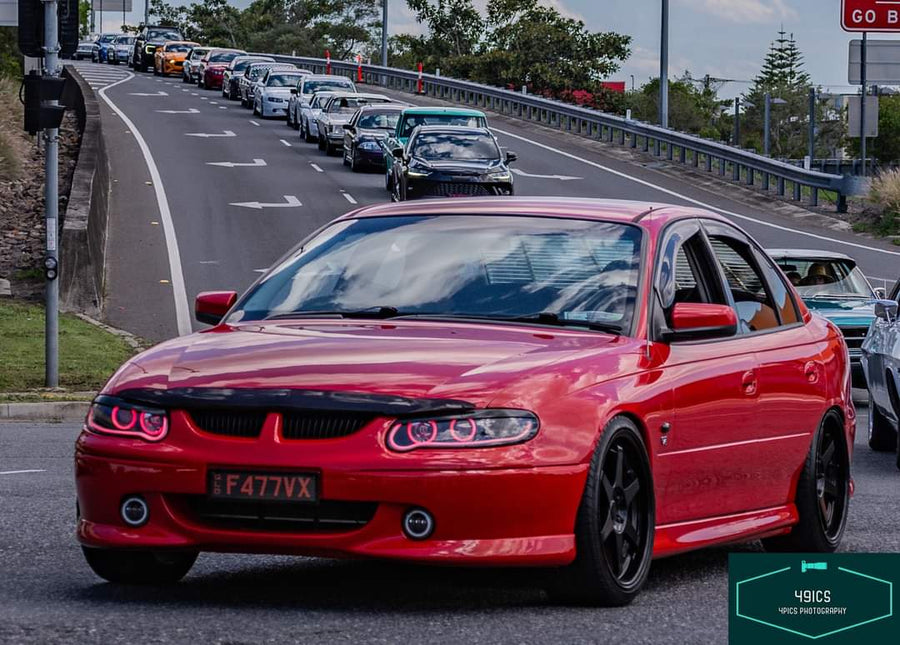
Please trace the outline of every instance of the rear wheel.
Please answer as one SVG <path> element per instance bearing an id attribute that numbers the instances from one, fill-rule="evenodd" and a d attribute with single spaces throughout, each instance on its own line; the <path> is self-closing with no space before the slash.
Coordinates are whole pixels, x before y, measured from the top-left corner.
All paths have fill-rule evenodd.
<path id="1" fill-rule="evenodd" d="M 898 434 L 891 425 L 889 421 L 875 404 L 870 391 L 868 403 L 868 445 L 872 450 L 880 452 L 886 452 L 900 449 L 898 445 Z"/>
<path id="2" fill-rule="evenodd" d="M 572 564 L 557 573 L 548 590 L 553 598 L 567 602 L 606 606 L 620 606 L 630 603 L 638 594 L 648 575 L 652 556 L 655 525 L 655 501 L 652 476 L 643 438 L 634 423 L 626 417 L 615 417 L 604 429 L 592 459 L 576 522 L 576 559 Z"/>
<path id="3" fill-rule="evenodd" d="M 795 502 L 799 515 L 799 521 L 788 534 L 764 539 L 763 544 L 766 550 L 776 552 L 833 552 L 839 546 L 846 525 L 849 497 L 849 456 L 844 438 L 843 423 L 836 413 L 830 412 L 823 419 L 815 435 L 797 486 Z"/>
<path id="4" fill-rule="evenodd" d="M 318 137 L 318 149 L 322 151 L 326 150 L 326 144 L 325 140 L 320 133 Z"/>
<path id="5" fill-rule="evenodd" d="M 177 582 L 186 575 L 193 565 L 198 555 L 196 552 L 161 552 L 129 550 L 102 549 L 82 547 L 84 555 L 91 569 L 99 576 L 110 582 L 125 584 L 148 585 L 171 584 Z"/>
<path id="6" fill-rule="evenodd" d="M 352 172 L 360 172 L 362 169 L 360 164 L 358 158 L 355 148 L 351 148 L 350 152 L 350 156 L 349 165 Z"/>

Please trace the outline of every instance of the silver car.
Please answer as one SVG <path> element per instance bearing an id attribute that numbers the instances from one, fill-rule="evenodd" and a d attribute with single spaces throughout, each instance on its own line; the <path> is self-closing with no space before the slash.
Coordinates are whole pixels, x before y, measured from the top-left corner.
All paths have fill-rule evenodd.
<path id="1" fill-rule="evenodd" d="M 900 296 L 900 279 L 887 299 L 875 301 L 876 316 L 862 345 L 862 364 L 869 394 L 868 437 L 869 446 L 875 451 L 896 451 L 896 467 L 900 468 L 900 405 L 900 318 L 898 314 L 898 300 Z"/>
<path id="2" fill-rule="evenodd" d="M 318 147 L 329 155 L 343 148 L 344 132 L 344 125 L 348 123 L 359 108 L 365 105 L 393 102 L 389 97 L 377 94 L 351 93 L 340 93 L 333 96 L 324 106 L 317 119 Z"/>
<path id="3" fill-rule="evenodd" d="M 300 79 L 309 72 L 302 70 L 283 70 L 276 68 L 269 70 L 260 81 L 254 92 L 254 114 L 264 118 L 285 118 L 291 89 L 295 88 Z"/>
<path id="4" fill-rule="evenodd" d="M 237 100 L 240 96 L 239 80 L 244 71 L 250 64 L 260 62 L 267 62 L 276 63 L 272 57 L 247 55 L 234 58 L 224 72 L 222 91 L 223 97 L 233 100 Z"/>
<path id="5" fill-rule="evenodd" d="M 194 47 L 188 54 L 183 63 L 182 72 L 182 82 L 187 83 L 196 84 L 199 77 L 198 73 L 200 60 L 209 52 L 210 47 Z"/>
<path id="6" fill-rule="evenodd" d="M 309 143 L 316 142 L 318 138 L 317 119 L 323 107 L 336 93 L 332 91 L 318 92 L 313 96 L 308 104 L 301 107 L 299 116 L 300 122 L 299 127 L 300 133 L 300 137 Z"/>
<path id="7" fill-rule="evenodd" d="M 254 105 L 254 96 L 256 87 L 269 70 L 274 69 L 282 69 L 286 70 L 297 69 L 295 65 L 280 63 L 262 62 L 264 63 L 253 63 L 246 68 L 244 73 L 239 79 L 240 83 L 239 86 L 241 105 L 246 108 L 252 108 Z"/>
<path id="8" fill-rule="evenodd" d="M 133 49 L 135 38 L 133 35 L 121 35 L 116 38 L 116 42 L 108 48 L 107 59 L 107 63 L 117 65 L 123 62 L 127 63 Z"/>
<path id="9" fill-rule="evenodd" d="M 305 77 L 297 87 L 296 91 L 292 91 L 288 107 L 288 124 L 297 129 L 301 128 L 303 121 L 301 117 L 302 108 L 308 107 L 315 93 L 327 91 L 342 92 L 356 92 L 357 88 L 351 80 L 345 77 L 329 75 L 310 75 Z M 315 139 L 300 133 L 310 142 L 315 141 Z"/>

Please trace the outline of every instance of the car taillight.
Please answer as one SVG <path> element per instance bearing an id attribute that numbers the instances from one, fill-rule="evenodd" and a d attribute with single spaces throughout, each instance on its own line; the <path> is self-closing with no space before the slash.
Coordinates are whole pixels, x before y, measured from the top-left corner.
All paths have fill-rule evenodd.
<path id="1" fill-rule="evenodd" d="M 100 434 L 106 434 L 138 438 L 146 441 L 155 442 L 162 440 L 167 434 L 169 425 L 167 411 L 129 402 L 111 396 L 99 395 L 91 404 L 86 423 L 88 430 Z"/>
<path id="2" fill-rule="evenodd" d="M 423 448 L 444 449 L 489 447 L 519 443 L 529 440 L 535 436 L 539 428 L 539 420 L 533 413 L 521 410 L 496 409 L 476 411 L 471 414 L 403 420 L 399 420 L 393 424 L 387 435 L 387 444 L 390 449 L 401 453 Z"/>

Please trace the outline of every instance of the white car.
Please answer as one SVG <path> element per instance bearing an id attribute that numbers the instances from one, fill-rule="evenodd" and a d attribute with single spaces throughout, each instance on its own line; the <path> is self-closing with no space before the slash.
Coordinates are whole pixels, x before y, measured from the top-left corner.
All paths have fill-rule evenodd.
<path id="1" fill-rule="evenodd" d="M 318 138 L 317 119 L 323 107 L 336 93 L 332 91 L 323 91 L 315 94 L 307 105 L 301 107 L 299 116 L 300 122 L 299 127 L 300 133 L 300 137 L 309 143 L 316 142 Z"/>
<path id="2" fill-rule="evenodd" d="M 198 70 L 200 61 L 203 57 L 211 49 L 208 47 L 194 47 L 187 55 L 183 63 L 182 72 L 182 82 L 187 83 L 196 84 L 198 79 Z"/>
<path id="3" fill-rule="evenodd" d="M 254 113 L 262 118 L 279 117 L 285 118 L 287 114 L 287 107 L 290 96 L 290 90 L 295 87 L 302 77 L 309 73 L 304 70 L 281 70 L 276 68 L 268 71 L 259 83 L 254 92 Z"/>
<path id="4" fill-rule="evenodd" d="M 117 65 L 123 62 L 127 63 L 134 47 L 135 36 L 131 35 L 121 35 L 116 38 L 115 43 L 108 48 L 107 59 L 107 63 Z"/>
<path id="5" fill-rule="evenodd" d="M 296 91 L 292 91 L 290 101 L 288 105 L 288 124 L 297 129 L 301 127 L 302 123 L 301 113 L 303 107 L 308 107 L 314 95 L 319 92 L 330 91 L 339 92 L 356 92 L 357 88 L 351 80 L 345 77 L 329 75 L 308 75 L 297 86 Z M 307 141 L 314 141 L 315 139 L 307 137 Z"/>
<path id="6" fill-rule="evenodd" d="M 874 451 L 896 451 L 896 464 L 900 469 L 900 319 L 898 313 L 900 294 L 900 279 L 888 297 L 875 301 L 875 318 L 862 345 L 862 365 L 869 395 L 868 410 L 868 444 Z"/>
<path id="7" fill-rule="evenodd" d="M 240 98 L 240 78 L 248 66 L 253 63 L 260 62 L 270 62 L 274 64 L 275 60 L 271 57 L 247 55 L 249 56 L 240 56 L 233 59 L 223 74 L 223 80 L 222 91 L 223 97 L 232 100 L 236 100 Z"/>
<path id="8" fill-rule="evenodd" d="M 250 73 L 250 77 L 247 83 L 243 84 L 242 89 L 241 103 L 243 107 L 255 109 L 255 97 L 257 92 L 263 85 L 268 74 L 272 71 L 297 71 L 298 68 L 293 64 L 275 63 L 252 63 L 247 69 Z"/>
<path id="9" fill-rule="evenodd" d="M 393 102 L 389 97 L 379 94 L 357 93 L 337 93 L 324 105 L 317 119 L 318 147 L 329 155 L 343 147 L 344 133 L 345 135 L 344 125 L 348 123 L 359 108 L 365 105 Z"/>

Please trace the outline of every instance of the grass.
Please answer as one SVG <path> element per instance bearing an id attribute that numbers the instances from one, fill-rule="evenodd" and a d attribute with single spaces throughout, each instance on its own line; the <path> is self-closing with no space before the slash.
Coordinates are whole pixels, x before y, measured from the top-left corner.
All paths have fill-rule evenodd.
<path id="1" fill-rule="evenodd" d="M 61 314 L 59 324 L 59 356 L 60 386 L 71 392 L 96 391 L 123 362 L 135 353 L 130 346 L 119 337 L 74 316 Z M 40 306 L 3 300 L 0 304 L 0 393 L 22 393 L 44 387 L 44 309 Z M 39 399 L 58 395 L 34 392 Z M 15 398 L 7 395 L 7 399 Z"/>
<path id="2" fill-rule="evenodd" d="M 22 129 L 23 125 L 22 107 L 18 99 L 19 82 L 6 78 L 0 78 L 0 181 L 11 181 L 19 176 L 21 169 L 22 159 L 27 155 L 29 144 Z"/>

